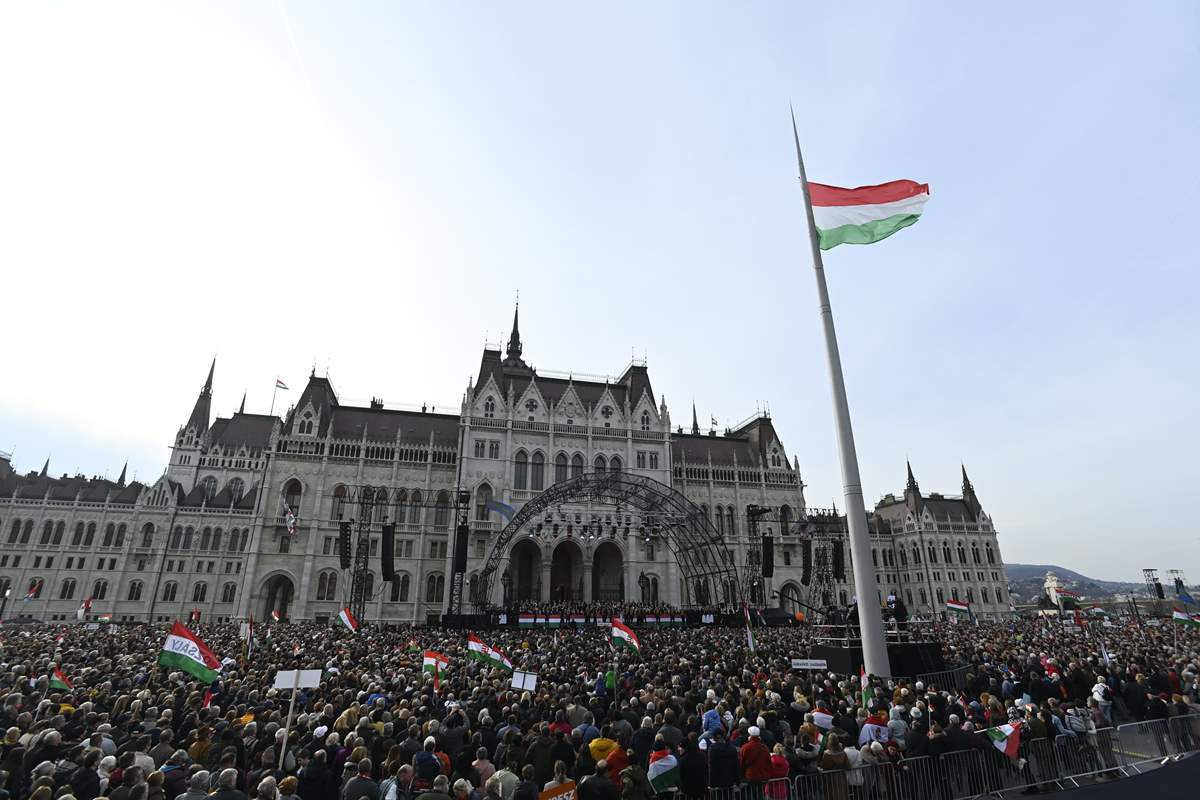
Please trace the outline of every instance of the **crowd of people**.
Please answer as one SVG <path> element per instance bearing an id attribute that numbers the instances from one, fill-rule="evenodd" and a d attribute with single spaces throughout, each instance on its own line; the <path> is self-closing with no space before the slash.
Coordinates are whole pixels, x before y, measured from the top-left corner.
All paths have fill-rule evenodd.
<path id="1" fill-rule="evenodd" d="M 1125 721 L 1175 718 L 1199 712 L 1200 632 L 1130 622 L 1072 632 L 1044 619 L 998 623 L 926 625 L 923 634 L 940 642 L 948 663 L 966 667 L 961 686 L 871 677 L 865 692 L 857 675 L 792 671 L 791 659 L 807 655 L 816 634 L 804 626 L 755 629 L 753 652 L 744 628 L 703 625 L 639 628 L 640 652 L 614 650 L 602 625 L 568 630 L 501 628 L 477 631 L 478 638 L 507 654 L 516 669 L 537 673 L 536 690 L 513 691 L 507 670 L 469 657 L 466 631 L 435 627 L 345 628 L 296 623 L 259 627 L 259 645 L 247 661 L 238 625 L 199 625 L 195 631 L 226 664 L 212 685 L 155 664 L 167 627 L 134 625 L 4 628 L 0 648 L 0 800 L 248 800 L 535 800 L 541 792 L 575 782 L 579 800 L 650 800 L 662 790 L 697 799 L 732 786 L 768 787 L 770 780 L 825 773 L 845 774 L 849 788 L 856 768 L 980 748 L 1003 759 L 982 731 L 1009 723 L 1031 740 L 1089 732 Z M 273 689 L 277 669 L 323 669 L 320 686 L 298 690 L 288 729 L 290 692 Z M 434 674 L 421 668 L 426 649 L 445 655 L 449 663 Z"/>

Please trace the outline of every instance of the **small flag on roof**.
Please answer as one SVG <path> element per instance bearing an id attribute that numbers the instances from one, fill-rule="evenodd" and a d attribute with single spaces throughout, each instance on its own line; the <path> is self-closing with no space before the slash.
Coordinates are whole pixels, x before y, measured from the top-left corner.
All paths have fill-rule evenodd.
<path id="1" fill-rule="evenodd" d="M 289 388 L 282 380 L 277 377 L 276 382 L 276 388 L 278 389 L 289 390 Z"/>

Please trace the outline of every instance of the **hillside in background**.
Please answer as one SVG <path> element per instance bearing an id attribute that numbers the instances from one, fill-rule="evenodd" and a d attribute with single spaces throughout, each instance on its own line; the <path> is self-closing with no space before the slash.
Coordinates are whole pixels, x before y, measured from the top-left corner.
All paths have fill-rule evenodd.
<path id="1" fill-rule="evenodd" d="M 1111 597 L 1116 594 L 1147 594 L 1145 583 L 1141 581 L 1107 581 L 1094 579 L 1058 565 L 1005 564 L 1009 579 L 1010 591 L 1016 594 L 1019 601 L 1031 602 L 1044 593 L 1043 585 L 1046 572 L 1051 571 L 1057 575 L 1061 585 L 1080 594 L 1086 599 L 1098 600 Z M 1167 583 L 1163 583 L 1168 595 L 1172 594 L 1172 587 Z"/>

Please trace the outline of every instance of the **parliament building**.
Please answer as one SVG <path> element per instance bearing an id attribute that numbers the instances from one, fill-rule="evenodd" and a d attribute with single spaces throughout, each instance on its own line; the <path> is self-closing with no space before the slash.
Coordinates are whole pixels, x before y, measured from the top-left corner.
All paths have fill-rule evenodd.
<path id="1" fill-rule="evenodd" d="M 790 607 L 811 581 L 812 543 L 804 544 L 807 507 L 797 457 L 788 452 L 769 414 L 759 413 L 724 431 L 700 428 L 693 407 L 689 426 L 673 425 L 665 397 L 654 393 L 646 363 L 635 361 L 611 378 L 541 372 L 526 364 L 516 314 L 505 352 L 487 346 L 456 414 L 341 404 L 329 378 L 311 374 L 297 402 L 282 418 L 243 411 L 213 418 L 214 363 L 186 421 L 172 439 L 170 461 L 161 477 L 149 484 L 74 475 L 52 476 L 49 466 L 20 475 L 4 453 L 0 457 L 0 596 L 8 595 L 6 617 L 25 616 L 44 621 L 72 621 L 90 597 L 89 619 L 111 614 L 113 621 L 167 621 L 199 613 L 202 621 L 270 618 L 329 621 L 350 601 L 350 572 L 339 563 L 339 523 L 355 517 L 363 491 L 373 495 L 366 621 L 422 623 L 438 619 L 450 601 L 454 532 L 461 514 L 469 524 L 463 604 L 622 601 L 688 606 L 697 604 L 669 546 L 613 521 L 613 509 L 580 504 L 555 511 L 567 524 L 518 532 L 501 555 L 504 587 L 494 581 L 486 598 L 478 577 L 506 521 L 497 509 L 517 509 L 550 486 L 588 472 L 626 472 L 651 478 L 681 493 L 708 517 L 740 572 L 756 552 L 750 528 L 773 537 L 774 573 L 754 588 L 756 604 Z M 876 582 L 871 599 L 903 598 L 912 616 L 941 615 L 949 599 L 966 600 L 980 617 L 1002 617 L 1009 612 L 1007 580 L 995 530 L 963 469 L 961 495 L 922 494 L 910 466 L 903 494 L 887 494 L 869 515 Z M 834 603 L 845 604 L 858 597 L 850 564 L 841 564 L 828 587 Z M 380 538 L 384 522 L 394 526 L 394 580 L 380 579 Z M 751 525 L 747 508 L 769 507 L 770 517 Z"/>

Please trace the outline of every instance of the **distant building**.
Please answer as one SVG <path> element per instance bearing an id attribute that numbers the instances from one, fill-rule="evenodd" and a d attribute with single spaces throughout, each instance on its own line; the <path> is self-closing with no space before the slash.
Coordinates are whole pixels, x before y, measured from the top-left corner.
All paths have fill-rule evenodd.
<path id="1" fill-rule="evenodd" d="M 423 623 L 440 615 L 448 602 L 456 492 L 469 492 L 468 603 L 479 593 L 476 579 L 504 522 L 488 505 L 493 498 L 518 508 L 550 485 L 588 471 L 623 471 L 647 476 L 681 491 L 709 517 L 741 571 L 751 550 L 745 508 L 754 504 L 774 509 L 775 575 L 755 589 L 757 603 L 786 605 L 802 586 L 800 522 L 808 511 L 796 458 L 789 456 L 769 414 L 760 413 L 721 433 L 701 429 L 693 407 L 690 431 L 672 425 L 665 397 L 655 398 L 646 364 L 635 360 L 614 378 L 540 372 L 525 362 L 516 315 L 505 353 L 486 347 L 457 414 L 388 409 L 376 399 L 366 407 L 343 405 L 328 378 L 311 374 L 295 405 L 281 418 L 238 411 L 212 420 L 213 363 L 191 413 L 176 434 L 165 473 L 150 484 L 81 476 L 50 477 L 48 461 L 41 471 L 18 476 L 0 453 L 0 589 L 13 588 L 8 614 L 71 621 L 84 598 L 92 597 L 92 614 L 112 613 L 115 620 L 168 620 L 199 610 L 202 619 L 267 618 L 273 610 L 287 618 L 329 620 L 349 601 L 349 573 L 338 566 L 338 524 L 356 514 L 348 499 L 354 487 L 372 486 L 375 513 L 367 619 Z M 1005 576 L 995 532 L 964 473 L 963 497 L 921 496 L 910 471 L 904 498 L 884 497 L 870 518 L 879 601 L 891 593 L 904 598 L 913 614 L 940 612 L 948 598 L 967 599 L 984 616 L 1008 611 Z M 517 535 L 504 555 L 512 601 L 643 600 L 685 605 L 694 601 L 668 548 L 619 531 L 600 510 L 582 506 L 560 510 L 569 521 L 554 536 Z M 385 519 L 395 525 L 396 580 L 386 584 L 379 580 L 379 527 Z M 846 576 L 832 588 L 842 604 L 855 596 L 847 549 Z M 288 534 L 287 510 L 295 514 L 294 534 Z"/>

